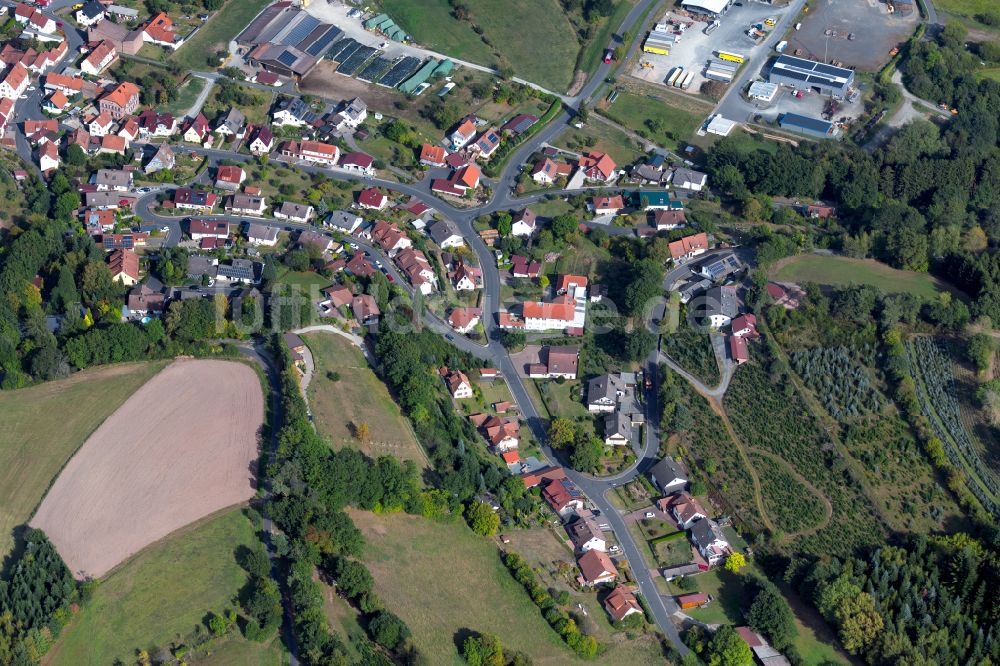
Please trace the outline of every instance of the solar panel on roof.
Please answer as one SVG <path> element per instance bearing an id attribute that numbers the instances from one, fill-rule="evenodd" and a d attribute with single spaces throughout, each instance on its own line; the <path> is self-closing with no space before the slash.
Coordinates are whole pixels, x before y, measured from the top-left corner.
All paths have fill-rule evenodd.
<path id="1" fill-rule="evenodd" d="M 276 59 L 281 63 L 289 67 L 290 67 L 297 61 L 297 56 L 293 53 L 289 51 L 285 50 L 278 55 Z"/>
<path id="2" fill-rule="evenodd" d="M 821 63 L 816 63 L 813 70 L 818 73 L 825 74 L 836 77 L 846 77 L 850 75 L 851 71 L 846 69 L 832 66 Z"/>
<path id="3" fill-rule="evenodd" d="M 791 78 L 802 81 L 808 81 L 808 75 L 795 71 L 787 70 L 783 70 L 778 72 L 781 76 L 785 76 Z"/>
<path id="4" fill-rule="evenodd" d="M 322 56 L 322 53 L 326 51 L 334 41 L 342 32 L 340 29 L 333 27 L 306 49 L 306 53 L 318 58 Z"/>
<path id="5" fill-rule="evenodd" d="M 310 34 L 316 27 L 320 25 L 320 21 L 314 17 L 306 15 L 297 25 L 295 25 L 285 37 L 280 41 L 285 44 L 295 46 Z"/>

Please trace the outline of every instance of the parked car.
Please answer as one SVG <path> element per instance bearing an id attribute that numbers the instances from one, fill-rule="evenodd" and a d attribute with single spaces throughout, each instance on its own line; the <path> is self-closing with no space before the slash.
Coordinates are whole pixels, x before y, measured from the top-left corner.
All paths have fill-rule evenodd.
<path id="1" fill-rule="evenodd" d="M 645 518 L 653 518 L 655 517 L 655 513 L 651 511 L 647 511 L 645 514 Z"/>

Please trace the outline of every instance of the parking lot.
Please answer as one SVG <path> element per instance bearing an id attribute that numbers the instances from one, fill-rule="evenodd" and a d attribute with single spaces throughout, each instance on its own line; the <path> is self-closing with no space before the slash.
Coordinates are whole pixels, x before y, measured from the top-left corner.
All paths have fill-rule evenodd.
<path id="1" fill-rule="evenodd" d="M 771 103 L 753 102 L 756 109 L 756 114 L 769 121 L 773 121 L 786 112 L 817 118 L 822 118 L 830 97 L 806 90 L 801 98 L 796 98 L 792 93 L 792 89 L 782 86 Z M 832 120 L 839 120 L 846 117 L 851 122 L 864 112 L 864 103 L 860 95 L 853 103 L 849 103 L 845 100 L 837 100 L 837 110 L 833 116 Z"/>
<path id="2" fill-rule="evenodd" d="M 690 87 L 686 92 L 696 94 L 705 80 L 704 74 L 708 61 L 714 59 L 714 52 L 720 50 L 735 52 L 749 56 L 750 67 L 759 67 L 768 55 L 764 46 L 745 34 L 750 26 L 757 23 L 762 24 L 767 17 L 780 18 L 788 11 L 788 7 L 775 7 L 755 2 L 744 2 L 742 7 L 734 5 L 720 20 L 721 25 L 708 36 L 703 32 L 709 23 L 697 20 L 673 46 L 669 55 L 662 55 L 640 52 L 630 75 L 646 82 L 664 85 L 669 73 L 676 67 L 683 67 L 685 72 L 694 71 L 695 76 Z M 692 21 L 690 17 L 669 12 L 660 21 L 665 22 L 671 18 L 682 21 Z M 649 63 L 653 67 L 643 67 L 641 63 Z M 646 35 L 639 37 L 644 40 Z"/>
<path id="3" fill-rule="evenodd" d="M 789 53 L 801 48 L 803 57 L 823 62 L 833 63 L 840 62 L 847 67 L 873 71 L 877 70 L 889 60 L 889 51 L 900 43 L 906 41 L 913 32 L 920 17 L 915 10 L 907 16 L 889 13 L 883 0 L 819 0 L 810 4 L 812 8 L 802 20 L 800 30 L 793 32 L 789 39 Z"/>

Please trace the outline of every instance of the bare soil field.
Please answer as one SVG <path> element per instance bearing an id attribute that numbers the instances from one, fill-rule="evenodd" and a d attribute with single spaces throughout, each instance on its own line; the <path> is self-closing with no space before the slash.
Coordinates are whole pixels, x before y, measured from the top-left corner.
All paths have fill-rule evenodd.
<path id="1" fill-rule="evenodd" d="M 101 577 L 138 551 L 178 529 L 220 509 L 248 500 L 255 493 L 255 471 L 260 427 L 263 421 L 263 398 L 259 378 L 252 368 L 240 363 L 211 360 L 186 360 L 175 362 L 140 388 L 92 434 L 56 480 L 30 524 L 45 531 L 77 578 Z"/>

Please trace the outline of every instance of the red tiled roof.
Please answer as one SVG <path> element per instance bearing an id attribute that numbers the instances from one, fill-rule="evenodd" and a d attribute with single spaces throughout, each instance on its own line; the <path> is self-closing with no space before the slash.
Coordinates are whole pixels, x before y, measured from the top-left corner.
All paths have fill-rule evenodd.
<path id="1" fill-rule="evenodd" d="M 421 146 L 420 161 L 435 164 L 444 164 L 445 162 L 446 152 L 444 148 L 439 146 L 435 146 L 426 143 Z"/>
<path id="2" fill-rule="evenodd" d="M 672 258 L 676 259 L 685 256 L 691 252 L 698 249 L 705 250 L 708 248 L 708 242 L 707 235 L 705 232 L 686 236 L 669 244 L 669 248 Z"/>

